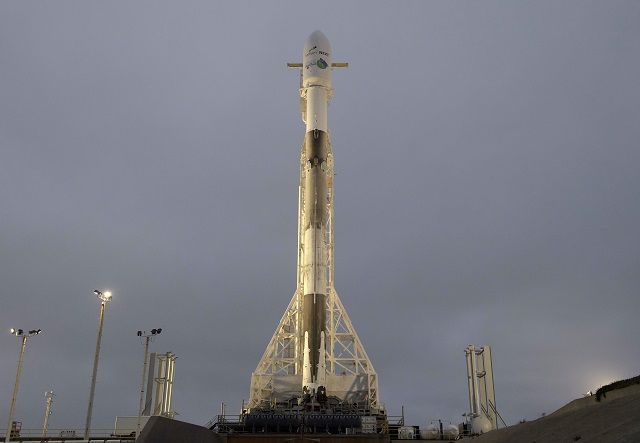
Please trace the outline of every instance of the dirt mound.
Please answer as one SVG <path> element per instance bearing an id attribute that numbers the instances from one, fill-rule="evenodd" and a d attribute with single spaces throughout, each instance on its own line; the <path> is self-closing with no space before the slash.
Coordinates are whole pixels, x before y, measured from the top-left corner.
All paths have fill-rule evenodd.
<path id="1" fill-rule="evenodd" d="M 586 443 L 590 442 L 605 443 L 611 442 L 622 443 L 627 442 L 631 443 L 640 442 L 640 386 L 635 386 L 609 392 L 606 398 L 601 398 L 601 402 L 596 402 L 595 395 L 575 400 L 546 417 L 490 432 L 484 435 L 468 439 L 474 443 L 520 443 L 575 442 Z"/>

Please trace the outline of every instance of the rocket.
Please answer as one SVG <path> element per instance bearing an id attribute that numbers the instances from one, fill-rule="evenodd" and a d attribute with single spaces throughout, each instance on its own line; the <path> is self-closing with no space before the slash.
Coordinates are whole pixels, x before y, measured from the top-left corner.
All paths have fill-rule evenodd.
<path id="1" fill-rule="evenodd" d="M 332 63 L 331 58 L 331 46 L 326 36 L 320 31 L 315 31 L 306 40 L 303 51 L 303 62 L 301 68 L 301 111 L 306 130 L 302 151 L 301 166 L 301 201 L 303 206 L 300 211 L 301 265 L 302 324 L 303 356 L 302 389 L 304 397 L 326 392 L 325 345 L 326 321 L 326 300 L 330 289 L 327 283 L 327 228 L 328 210 L 327 206 L 328 178 L 331 169 L 326 166 L 330 149 L 327 118 L 328 101 L 332 95 L 331 80 Z"/>
<path id="2" fill-rule="evenodd" d="M 328 102 L 332 96 L 332 68 L 348 67 L 347 63 L 332 63 L 332 48 L 327 38 L 321 31 L 315 31 L 304 42 L 302 63 L 288 63 L 288 67 L 300 69 L 300 109 L 305 127 L 300 159 L 300 177 L 298 199 L 298 237 L 296 290 L 261 359 L 251 377 L 250 410 L 260 413 L 278 408 L 289 408 L 294 397 L 307 409 L 317 410 L 327 403 L 329 397 L 350 403 L 367 404 L 372 411 L 379 411 L 377 375 L 334 287 L 334 215 L 333 156 L 327 116 Z"/>

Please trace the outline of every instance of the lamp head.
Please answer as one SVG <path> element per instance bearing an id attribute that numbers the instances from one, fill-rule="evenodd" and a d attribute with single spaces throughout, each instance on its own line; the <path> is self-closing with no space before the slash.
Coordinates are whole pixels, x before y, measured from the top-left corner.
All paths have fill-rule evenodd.
<path id="1" fill-rule="evenodd" d="M 25 331 L 21 329 L 10 328 L 12 329 L 10 331 L 12 335 L 19 336 L 25 336 Z M 40 329 L 29 330 L 26 336 L 29 337 L 36 335 L 42 332 L 42 330 Z"/>
<path id="2" fill-rule="evenodd" d="M 96 289 L 95 291 L 94 289 L 94 293 L 97 297 L 98 298 L 105 302 L 107 302 L 111 300 L 112 295 L 110 291 L 108 291 L 102 292 Z"/>

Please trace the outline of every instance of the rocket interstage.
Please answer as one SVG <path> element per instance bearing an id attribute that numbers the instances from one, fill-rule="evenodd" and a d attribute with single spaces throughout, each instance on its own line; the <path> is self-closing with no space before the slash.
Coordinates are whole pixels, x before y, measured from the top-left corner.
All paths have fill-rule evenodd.
<path id="1" fill-rule="evenodd" d="M 261 360 L 252 376 L 249 410 L 273 410 L 274 405 L 290 405 L 291 398 L 299 398 L 303 404 L 327 405 L 327 401 L 347 402 L 375 410 L 379 408 L 377 375 L 334 288 L 333 281 L 334 260 L 333 255 L 333 157 L 327 116 L 328 100 L 333 96 L 331 72 L 334 67 L 346 67 L 347 63 L 333 63 L 330 43 L 322 32 L 316 30 L 307 38 L 303 50 L 303 63 L 291 63 L 287 66 L 300 68 L 300 109 L 306 130 L 301 150 L 299 196 L 297 289 Z"/>

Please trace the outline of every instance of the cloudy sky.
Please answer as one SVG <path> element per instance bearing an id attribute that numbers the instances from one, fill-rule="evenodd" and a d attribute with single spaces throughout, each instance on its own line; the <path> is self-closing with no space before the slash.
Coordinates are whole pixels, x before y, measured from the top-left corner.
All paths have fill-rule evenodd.
<path id="1" fill-rule="evenodd" d="M 150 350 L 177 354 L 174 406 L 180 420 L 204 425 L 226 403 L 228 413 L 237 413 L 249 394 L 250 377 L 295 290 L 299 159 L 304 130 L 299 111 L 298 74 L 285 63 L 301 61 L 305 37 L 318 28 L 331 40 L 334 62 L 349 62 L 349 68 L 334 71 L 329 119 L 335 163 L 335 286 L 379 375 L 380 398 L 392 416 L 405 409 L 408 424 L 424 425 L 434 418 L 459 422 L 468 408 L 464 348 L 470 344 L 492 346 L 497 406 L 508 425 L 548 413 L 602 384 L 640 374 L 640 269 L 640 4 L 634 1 L 450 2 L 166 2 L 51 2 L 5 1 L 0 6 L 0 327 L 0 428 L 6 425 L 21 345 L 8 328 L 43 329 L 27 344 L 15 416 L 25 429 L 42 427 L 47 389 L 55 392 L 50 428 L 84 428 L 100 307 L 92 290 L 113 290 L 113 301 L 107 305 L 92 428 L 111 428 L 117 415 L 136 415 L 144 349 L 135 331 L 164 328 Z"/>

